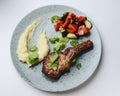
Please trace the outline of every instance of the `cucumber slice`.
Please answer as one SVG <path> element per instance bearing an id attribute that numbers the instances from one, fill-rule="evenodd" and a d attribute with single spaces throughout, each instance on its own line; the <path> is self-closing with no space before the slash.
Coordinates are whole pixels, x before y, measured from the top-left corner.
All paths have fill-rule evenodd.
<path id="1" fill-rule="evenodd" d="M 91 29 L 92 28 L 92 24 L 89 20 L 85 20 L 85 23 L 86 27 L 90 28 Z"/>
<path id="2" fill-rule="evenodd" d="M 76 35 L 72 33 L 68 33 L 67 36 L 67 37 L 72 39 L 76 39 L 78 37 Z"/>

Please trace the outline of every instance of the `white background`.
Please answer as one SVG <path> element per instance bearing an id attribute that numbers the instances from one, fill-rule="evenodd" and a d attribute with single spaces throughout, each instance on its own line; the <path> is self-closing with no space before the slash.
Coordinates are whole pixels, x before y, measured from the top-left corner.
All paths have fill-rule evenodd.
<path id="1" fill-rule="evenodd" d="M 0 96 L 120 96 L 120 0 L 0 0 Z M 100 32 L 102 40 L 103 46 L 103 52 L 102 59 L 98 68 L 96 72 L 92 78 L 82 86 L 75 89 L 74 90 L 61 93 L 52 93 L 46 92 L 39 90 L 36 89 L 27 84 L 19 75 L 13 65 L 10 55 L 10 43 L 11 37 L 16 26 L 23 17 L 33 10 L 40 7 L 47 5 L 51 5 L 52 4 L 56 4 L 67 5 L 77 9 L 80 10 L 86 14 L 93 20 Z"/>

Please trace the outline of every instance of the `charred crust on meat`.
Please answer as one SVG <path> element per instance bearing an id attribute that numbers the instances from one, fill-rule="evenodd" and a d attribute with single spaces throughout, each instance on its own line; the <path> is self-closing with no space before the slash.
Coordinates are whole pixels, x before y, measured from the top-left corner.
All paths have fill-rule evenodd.
<path id="1" fill-rule="evenodd" d="M 87 51 L 92 49 L 93 47 L 93 42 L 89 40 L 87 41 L 82 43 L 77 45 L 78 46 L 72 47 L 67 48 L 64 52 L 57 53 L 59 54 L 58 63 L 58 68 L 57 70 L 49 69 L 49 65 L 51 64 L 50 60 L 50 56 L 53 54 L 55 53 L 53 52 L 47 55 L 44 59 L 43 63 L 42 72 L 47 76 L 51 78 L 58 79 L 65 73 L 70 71 L 71 64 L 70 63 L 73 58 L 79 54 L 82 54 Z"/>

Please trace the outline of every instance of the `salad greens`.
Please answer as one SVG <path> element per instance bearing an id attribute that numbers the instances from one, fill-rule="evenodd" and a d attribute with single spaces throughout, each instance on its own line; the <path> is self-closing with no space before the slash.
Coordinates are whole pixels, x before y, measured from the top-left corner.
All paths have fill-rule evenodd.
<path id="1" fill-rule="evenodd" d="M 70 40 L 66 37 L 62 38 L 59 38 L 59 42 L 66 44 L 66 43 Z"/>
<path id="2" fill-rule="evenodd" d="M 49 67 L 49 69 L 57 70 L 58 66 L 58 61 L 57 60 L 59 56 L 58 53 L 56 53 L 52 55 L 51 54 L 50 59 L 51 63 Z"/>
<path id="3" fill-rule="evenodd" d="M 34 46 L 30 48 L 30 51 L 33 52 L 37 51 L 39 49 L 35 46 Z"/>
<path id="4" fill-rule="evenodd" d="M 76 67 L 79 71 L 82 66 L 81 63 L 78 63 L 76 66 Z"/>
<path id="5" fill-rule="evenodd" d="M 57 42 L 54 46 L 54 50 L 53 48 L 54 52 L 59 52 L 65 48 L 65 44 L 63 43 Z"/>
<path id="6" fill-rule="evenodd" d="M 71 62 L 71 66 L 74 66 L 76 64 L 77 60 L 77 58 L 74 58 Z"/>
<path id="7" fill-rule="evenodd" d="M 51 19 L 52 24 L 55 20 L 60 20 L 62 18 L 59 16 L 52 16 Z"/>
<path id="8" fill-rule="evenodd" d="M 50 38 L 49 41 L 53 44 L 54 44 L 59 41 L 59 38 Z"/>
<path id="9" fill-rule="evenodd" d="M 30 54 L 29 57 L 28 62 L 31 64 L 35 64 L 38 59 L 38 54 L 35 52 L 34 52 Z"/>
<path id="10" fill-rule="evenodd" d="M 77 41 L 72 41 L 70 42 L 71 46 L 75 46 L 79 44 L 79 42 Z"/>
<path id="11" fill-rule="evenodd" d="M 59 56 L 58 53 L 53 54 L 51 57 L 50 55 L 50 59 L 51 63 L 53 63 L 57 60 Z"/>
<path id="12" fill-rule="evenodd" d="M 53 62 L 55 63 L 50 64 L 49 69 L 57 70 L 58 66 L 58 62 Z"/>
<path id="13" fill-rule="evenodd" d="M 49 40 L 53 45 L 54 43 L 54 49 L 53 47 L 54 52 L 59 52 L 64 49 L 66 45 L 69 40 L 67 37 L 62 38 L 64 37 L 60 38 L 50 38 Z"/>

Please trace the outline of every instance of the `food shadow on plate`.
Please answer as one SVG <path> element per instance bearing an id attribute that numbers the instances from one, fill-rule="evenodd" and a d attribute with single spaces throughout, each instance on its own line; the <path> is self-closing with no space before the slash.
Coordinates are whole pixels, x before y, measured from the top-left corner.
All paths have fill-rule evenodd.
<path id="1" fill-rule="evenodd" d="M 59 80 L 57 79 L 51 78 L 47 76 L 43 73 L 42 72 L 43 78 L 44 76 L 46 80 L 53 82 L 57 82 Z"/>

